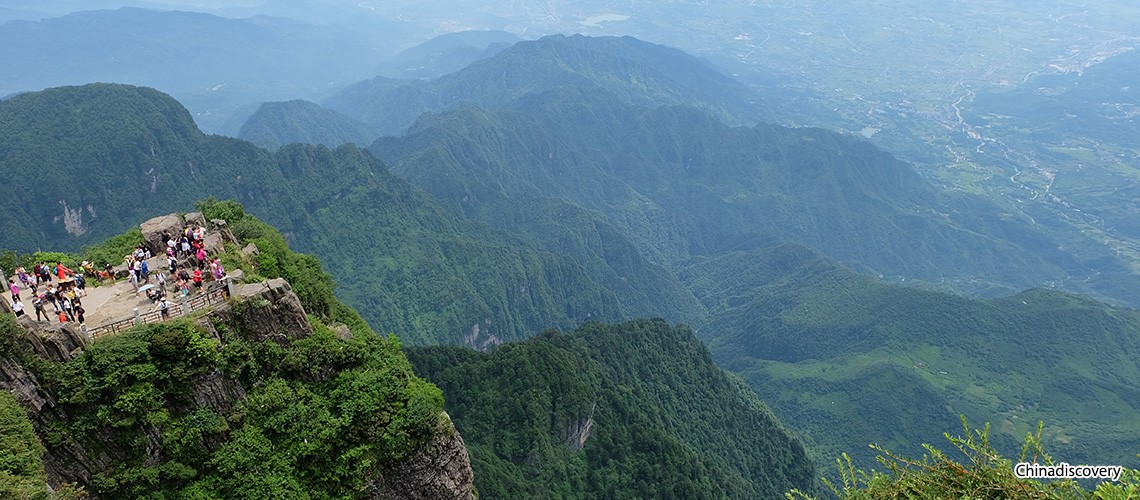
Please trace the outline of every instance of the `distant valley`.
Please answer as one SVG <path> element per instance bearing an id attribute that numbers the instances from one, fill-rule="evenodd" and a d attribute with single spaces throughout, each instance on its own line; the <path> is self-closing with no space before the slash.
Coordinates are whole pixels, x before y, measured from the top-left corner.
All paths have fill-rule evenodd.
<path id="1" fill-rule="evenodd" d="M 1035 30 L 1069 34 L 1068 6 L 1041 18 L 1006 17 L 1011 33 L 1002 64 L 960 57 L 936 72 L 927 71 L 950 51 L 944 44 L 910 67 L 881 70 L 875 82 L 906 81 L 906 89 L 883 84 L 870 94 L 855 83 L 883 63 L 885 44 L 906 56 L 910 39 L 962 37 L 965 48 L 988 44 L 946 23 L 942 11 L 887 24 L 837 22 L 846 8 L 816 20 L 817 5 L 772 8 L 799 21 L 775 32 L 743 15 L 713 29 L 703 17 L 663 32 L 659 20 L 598 3 L 538 26 L 581 25 L 581 31 L 677 34 L 677 47 L 706 47 L 695 55 L 632 37 L 548 36 L 530 40 L 496 31 L 444 36 L 389 58 L 364 39 L 346 42 L 310 25 L 320 51 L 345 50 L 344 71 L 321 74 L 300 57 L 293 61 L 296 89 L 247 87 L 224 104 L 233 114 L 209 123 L 239 137 L 207 135 L 192 91 L 94 83 L 25 93 L 0 101 L 0 198 L 9 201 L 0 217 L 0 247 L 24 254 L 45 249 L 78 251 L 162 211 L 178 210 L 206 197 L 239 200 L 250 213 L 278 227 L 293 249 L 315 255 L 337 284 L 336 293 L 378 332 L 398 335 L 419 375 L 438 385 L 472 453 L 478 486 L 503 497 L 536 493 L 534 478 L 561 492 L 605 478 L 629 494 L 648 490 L 595 454 L 576 455 L 562 447 L 582 413 L 626 416 L 640 426 L 602 429 L 596 436 L 608 442 L 664 442 L 678 456 L 724 479 L 720 494 L 748 496 L 803 479 L 810 467 L 792 446 L 777 481 L 732 466 L 731 456 L 784 439 L 779 421 L 794 430 L 821 475 L 841 452 L 873 467 L 872 442 L 911 454 L 959 427 L 958 416 L 993 424 L 994 443 L 1013 456 L 1025 434 L 1044 420 L 1051 450 L 1070 461 L 1131 463 L 1140 444 L 1140 371 L 1140 242 L 1134 89 L 1138 58 L 1117 23 L 1092 37 L 1104 43 L 1053 61 L 1059 74 L 1030 75 L 1042 56 L 1024 54 L 1019 43 Z M 746 383 L 761 399 L 745 398 L 739 414 L 775 414 L 755 442 L 733 443 L 712 430 L 694 438 L 672 430 L 694 424 L 689 391 L 623 372 L 619 360 L 637 360 L 638 367 L 664 364 L 662 351 L 684 360 L 668 376 L 699 371 L 721 399 Z M 216 33 L 277 35 L 287 21 L 256 18 L 225 21 L 197 16 Z M 811 58 L 793 72 L 795 39 L 838 48 L 829 58 Z M 447 15 L 472 15 L 492 29 L 511 17 L 466 6 Z M 485 425 L 490 416 L 530 419 L 517 433 Z M 35 203 L 22 194 L 36 170 L 55 174 L 37 182 Z M 502 406 L 498 387 L 517 386 L 519 406 Z M 968 20 L 980 27 L 994 14 L 972 3 Z M 636 391 L 654 404 L 621 406 L 625 391 Z M 430 4 L 405 11 L 416 22 L 435 17 Z M 556 380 L 534 366 L 571 370 L 576 376 Z M 612 448 L 613 457 L 641 463 L 641 452 Z M 113 18 L 158 15 L 127 9 L 98 15 Z M 52 23 L 0 25 L 0 35 Z M 707 371 L 707 356 L 740 380 Z M 653 5 L 644 11 L 686 12 L 687 6 Z M 689 418 L 653 419 L 654 407 Z M 94 22 L 77 14 L 62 24 Z"/>

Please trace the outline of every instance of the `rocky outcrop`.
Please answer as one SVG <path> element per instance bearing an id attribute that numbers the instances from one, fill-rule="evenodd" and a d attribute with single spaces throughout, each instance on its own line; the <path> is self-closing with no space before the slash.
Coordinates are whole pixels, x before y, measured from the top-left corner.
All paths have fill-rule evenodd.
<path id="1" fill-rule="evenodd" d="M 563 442 L 573 451 L 581 451 L 592 433 L 592 429 L 595 422 L 593 416 L 597 406 L 597 401 L 595 400 L 589 414 L 573 419 L 566 427 L 563 433 Z"/>
<path id="2" fill-rule="evenodd" d="M 139 225 L 146 247 L 155 255 L 163 255 L 166 250 L 162 237 L 163 233 L 173 236 L 181 235 L 187 227 L 206 227 L 206 220 L 200 212 L 191 212 L 184 217 L 176 213 L 153 218 Z M 225 243 L 237 244 L 237 240 L 223 220 L 214 220 L 210 225 L 203 243 L 206 250 L 212 254 L 217 254 L 223 252 Z"/>
<path id="3" fill-rule="evenodd" d="M 210 408 L 223 415 L 228 414 L 235 409 L 238 403 L 246 399 L 247 393 L 244 387 L 235 380 L 223 377 L 220 371 L 216 370 L 199 377 L 194 383 L 190 391 L 191 399 L 197 407 Z"/>
<path id="4" fill-rule="evenodd" d="M 446 413 L 441 418 L 440 431 L 434 439 L 405 459 L 385 467 L 382 473 L 368 488 L 368 498 L 390 500 L 421 500 L 466 499 L 475 498 L 474 478 L 465 444 Z"/>
<path id="5" fill-rule="evenodd" d="M 216 232 L 222 236 L 226 243 L 239 244 L 239 242 L 229 227 L 228 223 L 223 219 L 210 219 L 210 230 Z"/>
<path id="6" fill-rule="evenodd" d="M 208 232 L 203 241 L 203 246 L 210 255 L 215 255 L 224 252 L 224 245 L 226 241 L 225 237 L 221 234 L 215 231 L 216 232 Z"/>
<path id="7" fill-rule="evenodd" d="M 65 362 L 82 353 L 83 339 L 79 333 L 69 326 L 40 330 L 34 321 L 20 321 L 22 337 L 17 339 L 19 349 L 0 357 L 0 390 L 8 390 L 27 411 L 34 427 L 40 435 L 54 423 L 70 418 L 59 404 L 55 395 L 45 387 L 31 368 L 24 363 L 20 353 L 52 361 Z M 51 452 L 42 457 L 50 486 L 57 487 L 63 484 L 89 480 L 94 473 L 108 467 L 111 460 L 105 453 L 92 453 L 73 442 L 67 440 L 52 445 Z"/>
<path id="8" fill-rule="evenodd" d="M 144 243 L 151 252 L 155 255 L 162 255 L 166 251 L 162 237 L 163 233 L 173 236 L 181 234 L 185 226 L 183 219 L 179 214 L 171 214 L 153 218 L 140 224 L 140 229 L 143 235 Z"/>
<path id="9" fill-rule="evenodd" d="M 309 322 L 302 304 L 286 280 L 279 278 L 260 283 L 235 285 L 235 296 L 241 300 L 228 302 L 216 307 L 209 316 L 200 318 L 198 324 L 209 331 L 214 331 L 214 319 L 220 319 L 221 323 L 234 326 L 236 330 L 244 332 L 248 340 L 263 341 L 271 341 L 281 344 L 307 337 L 312 334 L 312 326 Z"/>
<path id="10" fill-rule="evenodd" d="M 5 356 L 0 356 L 0 387 L 13 393 L 21 404 L 35 415 L 42 415 L 45 419 L 58 418 L 62 415 L 56 411 L 57 405 L 53 394 L 42 389 L 40 382 L 34 372 L 24 365 L 18 351 Z M 39 330 L 36 323 L 25 316 L 19 323 L 23 328 L 21 337 L 16 339 L 22 351 L 49 361 L 65 362 L 81 354 L 84 343 L 82 336 L 73 328 L 68 325 L 62 326 L 58 325 L 48 330 Z"/>
<path id="11" fill-rule="evenodd" d="M 39 323 L 33 320 L 30 316 L 26 315 L 18 320 L 28 333 L 22 339 L 31 350 L 38 356 L 44 359 L 60 362 L 66 362 L 80 355 L 88 342 L 75 323 Z"/>
<path id="12" fill-rule="evenodd" d="M 205 218 L 201 212 L 193 212 L 185 214 L 186 225 L 196 227 L 200 226 L 205 227 L 206 223 Z"/>
<path id="13" fill-rule="evenodd" d="M 50 487 L 71 483 L 90 485 L 93 478 L 121 459 L 125 451 L 106 446 L 89 449 L 67 437 L 44 439 L 61 422 L 71 421 L 75 418 L 39 380 L 28 356 L 56 362 L 66 362 L 80 356 L 87 344 L 82 334 L 69 324 L 49 326 L 25 319 L 19 322 L 22 338 L 16 339 L 18 349 L 0 350 L 0 389 L 10 391 L 27 410 L 35 428 L 49 450 L 43 459 Z M 473 475 L 465 445 L 447 416 L 443 413 L 437 434 L 429 442 L 401 460 L 387 465 L 369 487 L 370 498 L 415 499 L 474 498 Z M 262 283 L 234 285 L 233 299 L 219 304 L 195 321 L 219 341 L 223 340 L 218 329 L 220 325 L 241 333 L 248 340 L 283 343 L 312 335 L 313 328 L 300 301 L 286 280 L 274 279 Z M 232 415 L 247 398 L 247 390 L 240 382 L 215 369 L 196 377 L 190 390 L 188 403 L 197 408 L 208 408 L 220 415 Z M 148 467 L 164 463 L 162 432 L 154 426 L 148 425 L 139 430 Z M 208 437 L 208 447 L 221 446 L 226 438 L 223 433 Z M 352 334 L 346 327 L 337 326 L 338 337 L 351 338 Z M 97 442 L 114 443 L 114 437 L 97 438 Z"/>

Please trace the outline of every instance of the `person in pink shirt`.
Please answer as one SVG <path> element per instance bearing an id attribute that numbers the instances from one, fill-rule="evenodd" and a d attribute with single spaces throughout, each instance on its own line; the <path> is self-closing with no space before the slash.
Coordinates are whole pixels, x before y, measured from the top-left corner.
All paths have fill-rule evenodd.
<path id="1" fill-rule="evenodd" d="M 16 282 L 12 280 L 9 287 L 13 299 L 20 299 L 20 293 L 19 288 Z"/>

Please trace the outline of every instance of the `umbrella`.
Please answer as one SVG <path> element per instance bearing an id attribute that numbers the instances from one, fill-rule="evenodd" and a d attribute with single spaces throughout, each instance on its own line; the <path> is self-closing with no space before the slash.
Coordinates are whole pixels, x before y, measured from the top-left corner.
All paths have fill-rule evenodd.
<path id="1" fill-rule="evenodd" d="M 146 284 L 148 285 L 141 286 L 138 290 L 139 292 L 143 292 L 151 289 L 155 287 L 155 285 L 151 284 Z"/>

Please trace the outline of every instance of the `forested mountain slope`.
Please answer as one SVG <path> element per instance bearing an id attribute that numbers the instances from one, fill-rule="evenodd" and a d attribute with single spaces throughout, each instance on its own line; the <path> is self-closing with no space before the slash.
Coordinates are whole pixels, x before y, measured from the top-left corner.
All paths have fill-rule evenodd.
<path id="1" fill-rule="evenodd" d="M 348 87 L 323 104 L 368 124 L 373 133 L 398 134 L 376 140 L 368 149 L 392 165 L 396 173 L 475 219 L 507 223 L 553 251 L 561 232 L 581 233 L 582 228 L 549 227 L 510 216 L 511 207 L 538 205 L 536 220 L 557 219 L 544 211 L 568 204 L 602 215 L 652 263 L 667 268 L 690 255 L 712 255 L 751 237 L 767 235 L 803 242 L 860 270 L 894 281 L 920 280 L 962 293 L 995 295 L 1043 285 L 1095 295 L 1129 304 L 1140 304 L 1140 277 L 1119 254 L 1066 246 L 1072 235 L 975 195 L 941 190 L 924 181 L 911 167 L 862 140 L 817 129 L 795 129 L 753 124 L 773 118 L 779 97 L 760 96 L 699 60 L 675 50 L 629 38 L 554 36 L 520 43 L 454 73 L 423 82 L 378 78 Z M 257 124 L 268 130 L 305 122 L 305 113 Z M 307 133 L 311 141 L 340 136 L 343 123 Z M 590 260 L 589 251 L 569 247 L 566 252 L 582 260 Z"/>
<path id="2" fill-rule="evenodd" d="M 417 372 L 443 388 L 448 409 L 469 446 L 479 492 L 487 498 L 559 497 L 572 498 L 775 498 L 792 488 L 814 490 L 814 470 L 798 440 L 785 430 L 750 389 L 715 366 L 706 349 L 687 328 L 671 326 L 660 320 L 641 320 L 612 325 L 586 324 L 571 334 L 550 331 L 522 342 L 507 344 L 490 354 L 455 346 L 418 347 L 407 352 Z"/>
<path id="3" fill-rule="evenodd" d="M 1071 463 L 1133 463 L 1140 443 L 1140 371 L 1134 361 L 1140 353 L 1140 310 L 1111 307 L 1083 297 L 1038 289 L 996 299 L 975 299 L 887 284 L 855 273 L 799 245 L 770 242 L 693 263 L 679 274 L 709 309 L 711 320 L 698 331 L 721 366 L 742 376 L 785 422 L 809 436 L 809 446 L 829 459 L 848 451 L 871 465 L 874 452 L 862 446 L 873 442 L 912 456 L 922 454 L 915 436 L 934 436 L 960 427 L 958 416 L 964 413 L 973 423 L 991 422 L 994 441 L 1005 455 L 1013 457 L 1026 433 L 1043 420 L 1049 448 Z"/>
<path id="4" fill-rule="evenodd" d="M 608 271 L 586 271 L 581 262 L 543 250 L 528 240 L 508 236 L 495 228 L 467 221 L 439 205 L 431 197 L 390 174 L 382 163 L 361 149 L 294 145 L 271 153 L 243 141 L 202 134 L 178 102 L 154 90 L 118 85 L 97 84 L 26 94 L 0 102 L 0 189 L 9 204 L 0 219 L 2 246 L 25 252 L 37 249 L 76 249 L 139 223 L 156 211 L 173 211 L 206 196 L 239 199 L 249 211 L 280 227 L 300 250 L 323 255 L 341 286 L 339 295 L 361 312 L 377 330 L 396 332 L 409 343 L 469 341 L 473 346 L 518 338 L 554 325 L 569 328 L 585 320 L 659 314 L 677 321 L 699 316 L 704 309 L 690 296 L 674 291 L 685 306 L 674 310 L 656 296 L 617 297 L 610 284 L 597 281 Z M 613 288 L 657 289 L 656 283 L 639 284 L 643 278 L 681 289 L 675 278 L 649 267 L 643 273 L 612 281 Z M 612 247 L 598 243 L 599 253 Z"/>
<path id="5" fill-rule="evenodd" d="M 0 102 L 0 185 L 6 205 L 2 219 L 4 246 L 16 250 L 47 249 L 72 249 L 107 238 L 141 222 L 157 211 L 166 213 L 190 205 L 208 189 L 220 197 L 232 197 L 240 192 L 252 197 L 269 190 L 281 173 L 274 173 L 269 156 L 244 143 L 207 137 L 200 132 L 184 106 L 157 90 L 124 85 L 94 84 L 77 87 L 63 87 L 23 94 Z"/>
<path id="6" fill-rule="evenodd" d="M 684 105 L 647 108 L 627 104 L 596 87 L 567 87 L 554 91 L 527 95 L 495 111 L 468 106 L 453 112 L 422 117 L 404 136 L 380 138 L 369 149 L 393 166 L 393 171 L 472 217 L 495 221 L 518 198 L 547 197 L 598 212 L 632 240 L 649 260 L 668 266 L 694 255 L 715 255 L 753 237 L 766 235 L 803 242 L 862 270 L 883 275 L 894 280 L 915 278 L 967 293 L 997 293 L 1054 283 L 1080 291 L 1096 291 L 1121 300 L 1140 299 L 1140 280 L 1082 280 L 1108 270 L 1119 271 L 1124 265 L 1110 258 L 1086 263 L 1067 253 L 1040 228 L 980 198 L 963 194 L 942 192 L 921 179 L 911 167 L 862 140 L 818 129 L 792 129 L 771 125 L 731 128 L 707 113 Z"/>
<path id="7" fill-rule="evenodd" d="M 256 112 L 247 119 L 236 137 L 273 151 L 284 145 L 296 143 L 322 145 L 332 148 L 348 143 L 368 145 L 375 137 L 364 124 L 342 114 L 329 110 L 309 101 L 294 100 L 285 102 L 267 102 L 259 106 Z"/>

